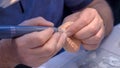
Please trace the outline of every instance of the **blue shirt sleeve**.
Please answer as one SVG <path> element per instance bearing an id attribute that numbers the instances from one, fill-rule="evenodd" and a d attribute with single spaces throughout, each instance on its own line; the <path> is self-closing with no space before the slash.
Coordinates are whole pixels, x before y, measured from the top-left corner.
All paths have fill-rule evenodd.
<path id="1" fill-rule="evenodd" d="M 65 5 L 73 11 L 76 11 L 81 9 L 85 7 L 90 4 L 93 0 L 65 0 Z"/>

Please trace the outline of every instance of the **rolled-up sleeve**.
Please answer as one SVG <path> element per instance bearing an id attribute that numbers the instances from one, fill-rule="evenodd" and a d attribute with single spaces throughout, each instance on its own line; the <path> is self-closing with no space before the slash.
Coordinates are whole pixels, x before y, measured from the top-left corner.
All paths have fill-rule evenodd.
<path id="1" fill-rule="evenodd" d="M 93 0 L 65 0 L 65 5 L 73 11 L 76 11 L 81 9 L 85 7 L 90 4 Z"/>

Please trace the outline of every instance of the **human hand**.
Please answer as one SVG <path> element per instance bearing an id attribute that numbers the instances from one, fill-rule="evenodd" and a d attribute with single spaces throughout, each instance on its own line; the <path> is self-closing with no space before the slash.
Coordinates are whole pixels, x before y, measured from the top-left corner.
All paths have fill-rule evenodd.
<path id="1" fill-rule="evenodd" d="M 42 64 L 47 61 L 52 57 L 61 49 L 64 44 L 66 37 L 66 36 L 63 32 L 63 34 L 59 32 L 54 33 L 54 30 L 51 28 L 47 28 L 49 29 L 46 29 L 42 31 L 38 32 L 34 32 L 27 34 L 24 35 L 20 37 L 15 39 L 15 43 L 17 47 L 19 57 L 21 61 L 21 63 L 22 63 L 29 66 L 34 67 L 36 67 Z M 19 25 L 26 26 L 53 26 L 53 24 L 51 22 L 47 21 L 44 19 L 40 17 L 36 18 L 35 18 L 25 21 Z"/>
<path id="2" fill-rule="evenodd" d="M 101 18 L 99 14 L 95 9 L 91 8 L 87 8 L 83 10 L 83 11 L 75 13 L 65 18 L 64 22 L 66 23 L 66 21 L 69 25 L 66 30 L 66 32 L 69 37 L 73 37 L 78 40 L 82 42 L 80 43 L 82 43 L 84 48 L 88 50 L 94 50 L 99 47 L 100 44 L 103 38 L 104 38 L 105 30 L 103 19 Z M 78 47 L 77 49 L 79 49 Z M 70 23 L 71 22 L 73 23 Z"/>
<path id="3" fill-rule="evenodd" d="M 66 51 L 73 52 L 77 52 L 79 50 L 81 42 L 79 42 L 81 41 L 73 37 L 67 37 L 66 42 L 65 40 L 65 45 L 63 47 Z M 66 32 L 66 29 L 74 22 L 69 21 L 71 22 L 66 22 L 62 25 L 58 28 L 64 32 Z M 72 20 L 74 18 L 73 16 Z"/>

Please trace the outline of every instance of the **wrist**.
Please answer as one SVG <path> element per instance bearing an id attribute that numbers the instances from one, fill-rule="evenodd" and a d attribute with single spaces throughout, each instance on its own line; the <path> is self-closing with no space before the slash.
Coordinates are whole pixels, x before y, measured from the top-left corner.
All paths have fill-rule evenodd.
<path id="1" fill-rule="evenodd" d="M 1 40 L 0 43 L 0 61 L 1 59 L 0 64 L 0 68 L 14 68 L 18 63 L 19 65 L 19 59 L 17 54 L 16 47 L 13 43 L 13 41 L 9 39 L 10 40 Z"/>

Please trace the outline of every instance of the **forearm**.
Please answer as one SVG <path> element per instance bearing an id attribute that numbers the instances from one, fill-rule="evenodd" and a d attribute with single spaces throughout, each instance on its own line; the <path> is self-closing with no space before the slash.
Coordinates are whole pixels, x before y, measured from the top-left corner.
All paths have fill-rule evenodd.
<path id="1" fill-rule="evenodd" d="M 12 45 L 10 44 L 12 44 L 11 41 L 12 40 L 3 40 L 1 41 L 0 42 L 0 68 L 14 68 L 14 66 L 18 63 L 18 59 L 16 55 L 17 51 L 16 53 L 16 50 L 13 50 L 17 48 L 16 47 Z"/>
<path id="2" fill-rule="evenodd" d="M 106 2 L 105 0 L 94 0 L 88 7 L 96 9 L 100 15 L 103 20 L 105 27 L 105 36 L 109 35 L 109 34 L 111 31 L 113 27 L 113 17 L 112 12 L 109 6 Z"/>

